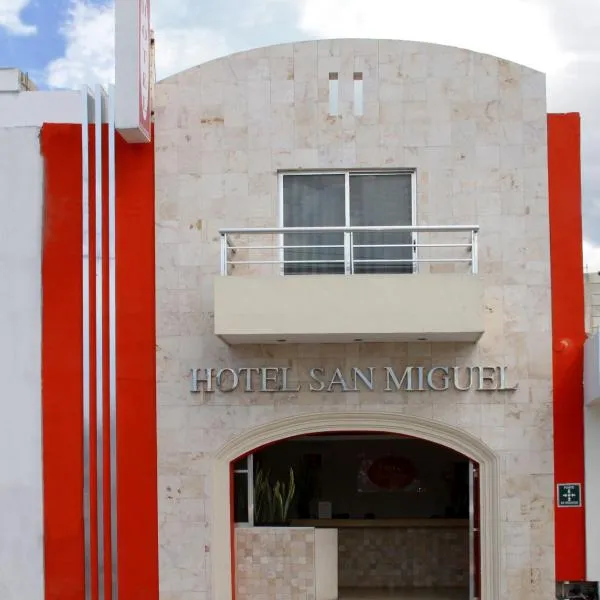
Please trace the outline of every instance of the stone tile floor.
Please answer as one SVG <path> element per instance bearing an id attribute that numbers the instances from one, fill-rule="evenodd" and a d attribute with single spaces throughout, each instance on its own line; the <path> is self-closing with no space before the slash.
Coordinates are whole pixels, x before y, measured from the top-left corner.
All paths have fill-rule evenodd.
<path id="1" fill-rule="evenodd" d="M 438 589 L 426 588 L 422 589 L 390 590 L 360 589 L 342 588 L 339 592 L 339 600 L 468 600 L 469 596 L 468 590 L 464 589 Z"/>

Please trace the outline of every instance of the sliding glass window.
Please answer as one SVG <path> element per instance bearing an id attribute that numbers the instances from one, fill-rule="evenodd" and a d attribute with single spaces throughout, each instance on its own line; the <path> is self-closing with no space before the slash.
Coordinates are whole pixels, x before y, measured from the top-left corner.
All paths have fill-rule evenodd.
<path id="1" fill-rule="evenodd" d="M 349 227 L 412 226 L 414 221 L 413 194 L 413 173 L 409 172 L 381 172 L 298 173 L 282 174 L 280 179 L 284 227 L 305 227 L 310 228 Z M 283 237 L 284 253 L 284 275 L 302 274 L 386 273 L 413 273 L 414 245 L 413 234 L 409 231 L 364 231 L 348 234 L 315 230 L 307 232 L 285 233 Z"/>

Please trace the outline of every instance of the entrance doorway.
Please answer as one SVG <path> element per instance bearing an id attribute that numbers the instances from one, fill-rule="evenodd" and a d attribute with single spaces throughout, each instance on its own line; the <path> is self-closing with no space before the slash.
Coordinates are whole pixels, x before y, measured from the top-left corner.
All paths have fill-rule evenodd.
<path id="1" fill-rule="evenodd" d="M 465 600 L 479 598 L 480 576 L 479 519 L 479 469 L 477 464 L 460 453 L 445 446 L 411 436 L 373 432 L 330 432 L 298 436 L 275 442 L 232 462 L 233 496 L 233 515 L 236 529 L 247 529 L 241 535 L 236 559 L 238 600 L 243 600 L 252 583 L 247 578 L 255 561 L 265 566 L 265 573 L 275 573 L 281 587 L 286 571 L 292 579 L 316 587 L 316 600 L 370 600 L 376 598 L 434 600 Z M 335 531 L 325 547 L 319 535 Z M 313 568 L 315 578 L 327 579 L 326 583 L 311 580 L 307 573 Z M 306 537 L 301 531 L 315 531 L 315 538 Z M 294 560 L 304 566 L 294 571 Z M 290 540 L 286 551 L 285 544 L 276 539 Z"/>

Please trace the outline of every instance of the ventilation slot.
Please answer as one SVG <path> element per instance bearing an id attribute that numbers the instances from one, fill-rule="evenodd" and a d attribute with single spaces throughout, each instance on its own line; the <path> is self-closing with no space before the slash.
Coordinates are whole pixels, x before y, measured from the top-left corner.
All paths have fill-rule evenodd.
<path id="1" fill-rule="evenodd" d="M 329 114 L 332 116 L 339 116 L 339 89 L 338 72 L 329 72 Z"/>
<path id="2" fill-rule="evenodd" d="M 353 77 L 354 91 L 354 116 L 362 116 L 364 113 L 364 104 L 363 81 L 363 73 L 359 72 L 355 72 Z"/>

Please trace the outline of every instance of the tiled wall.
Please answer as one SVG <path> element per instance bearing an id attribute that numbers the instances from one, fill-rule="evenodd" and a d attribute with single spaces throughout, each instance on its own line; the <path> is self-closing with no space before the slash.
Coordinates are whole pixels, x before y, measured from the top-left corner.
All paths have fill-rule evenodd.
<path id="1" fill-rule="evenodd" d="M 237 591 L 236 600 L 315 600 L 315 530 L 307 528 L 262 528 L 237 528 L 235 533 L 236 545 L 236 585 Z"/>
<path id="2" fill-rule="evenodd" d="M 218 530 L 211 518 L 214 503 L 228 503 L 228 498 L 214 497 L 211 485 L 215 456 L 224 445 L 250 429 L 304 413 L 345 411 L 394 413 L 444 424 L 482 440 L 498 458 L 500 483 L 499 512 L 502 598 L 552 597 L 554 590 L 553 472 L 550 303 L 545 79 L 542 74 L 498 58 L 447 47 L 409 42 L 366 40 L 332 40 L 275 46 L 236 54 L 178 74 L 156 85 L 156 261 L 158 450 L 161 594 L 174 600 L 182 600 L 200 592 L 214 600 L 214 546 L 228 534 Z M 416 168 L 417 224 L 479 224 L 479 272 L 485 283 L 485 332 L 477 344 L 347 344 L 229 347 L 214 335 L 213 277 L 219 274 L 219 227 L 274 227 L 279 223 L 278 169 Z M 514 393 L 430 392 L 390 395 L 377 390 L 369 393 L 189 394 L 190 368 L 288 366 L 299 372 L 314 367 L 406 365 L 506 365 L 519 388 Z M 341 115 L 329 117 L 327 99 L 330 72 L 339 72 Z M 364 73 L 364 116 L 354 116 L 351 103 L 354 71 Z M 190 575 L 181 578 L 182 565 Z"/>
<path id="3" fill-rule="evenodd" d="M 406 528 L 385 529 L 381 528 L 361 529 L 348 528 L 339 530 L 339 587 L 357 587 L 376 588 L 399 587 L 468 587 L 469 562 L 468 547 L 468 528 L 424 528 L 420 529 Z"/>

